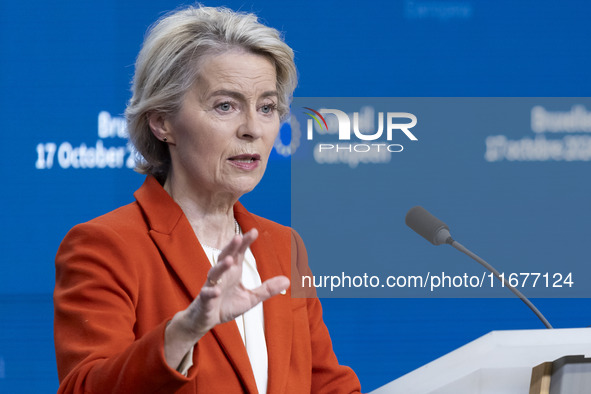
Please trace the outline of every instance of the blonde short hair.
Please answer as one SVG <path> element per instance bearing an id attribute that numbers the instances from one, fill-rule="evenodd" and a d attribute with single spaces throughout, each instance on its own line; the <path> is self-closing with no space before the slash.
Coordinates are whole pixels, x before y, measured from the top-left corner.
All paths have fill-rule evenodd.
<path id="1" fill-rule="evenodd" d="M 258 22 L 256 15 L 235 12 L 226 8 L 197 7 L 192 6 L 167 15 L 155 23 L 149 30 L 136 61 L 131 97 L 126 110 L 126 115 L 130 140 L 141 157 L 136 160 L 136 170 L 141 173 L 151 174 L 161 181 L 165 179 L 170 168 L 170 155 L 167 144 L 157 139 L 150 130 L 148 115 L 154 112 L 173 115 L 179 111 L 185 94 L 194 83 L 199 73 L 199 60 L 208 55 L 213 55 L 236 49 L 242 50 L 267 57 L 276 66 L 278 99 L 278 111 L 282 121 L 287 117 L 293 92 L 297 83 L 297 77 L 293 52 L 282 39 L 279 32 Z"/>

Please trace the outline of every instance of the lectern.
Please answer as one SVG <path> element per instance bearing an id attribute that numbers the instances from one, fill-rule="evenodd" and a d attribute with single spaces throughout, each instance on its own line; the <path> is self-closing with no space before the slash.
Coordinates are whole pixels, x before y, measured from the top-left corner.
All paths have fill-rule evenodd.
<path id="1" fill-rule="evenodd" d="M 370 394 L 528 394 L 532 385 L 532 370 L 538 365 L 560 359 L 566 356 L 577 356 L 571 361 L 591 357 L 591 328 L 578 328 L 576 329 L 560 329 L 493 331 L 375 390 Z M 586 390 L 580 392 L 591 393 L 591 386 L 586 385 L 591 376 L 591 363 L 579 362 L 575 368 L 562 368 L 567 358 L 556 364 L 562 371 L 557 379 L 571 382 L 569 387 L 586 386 Z M 580 394 L 579 391 L 561 391 L 555 388 L 554 392 L 548 390 L 548 394 Z M 537 368 L 543 375 L 552 375 L 547 363 L 545 368 Z M 569 370 L 573 371 L 579 381 L 573 383 L 570 379 Z"/>

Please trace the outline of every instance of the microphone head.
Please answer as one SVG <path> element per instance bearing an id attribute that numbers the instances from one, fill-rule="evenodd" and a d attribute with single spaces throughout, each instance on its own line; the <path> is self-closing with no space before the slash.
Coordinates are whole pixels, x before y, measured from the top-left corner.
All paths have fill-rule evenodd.
<path id="1" fill-rule="evenodd" d="M 405 222 L 410 228 L 434 245 L 439 245 L 445 243 L 452 243 L 453 241 L 450 234 L 448 226 L 443 222 L 434 216 L 421 206 L 415 206 L 408 211 L 406 215 Z"/>

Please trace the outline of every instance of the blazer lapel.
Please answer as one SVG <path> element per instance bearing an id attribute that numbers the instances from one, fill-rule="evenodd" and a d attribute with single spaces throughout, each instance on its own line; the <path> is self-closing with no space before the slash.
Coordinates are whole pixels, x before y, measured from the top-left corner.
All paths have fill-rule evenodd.
<path id="1" fill-rule="evenodd" d="M 293 330 L 290 294 L 289 288 L 287 294 L 274 296 L 263 303 L 263 307 L 265 323 L 265 333 L 268 355 L 268 393 L 280 393 L 285 392 L 290 362 Z M 290 241 L 289 236 L 285 243 L 278 244 L 276 240 L 263 223 L 257 220 L 255 216 L 250 213 L 238 202 L 234 209 L 235 216 L 244 233 L 255 227 L 259 232 L 259 238 L 250 246 L 257 263 L 257 270 L 263 282 L 268 279 L 280 275 L 291 277 L 290 270 Z M 287 264 L 280 264 L 287 259 Z"/>
<path id="2" fill-rule="evenodd" d="M 190 224 L 181 209 L 153 177 L 148 176 L 142 187 L 135 194 L 136 200 L 143 210 L 150 228 L 149 233 L 152 239 L 162 254 L 165 261 L 176 274 L 180 284 L 185 290 L 190 301 L 196 298 L 205 282 L 211 265 L 196 237 Z M 235 322 L 231 321 L 214 327 L 211 332 L 240 378 L 247 392 L 257 393 L 256 384 L 247 353 Z"/>

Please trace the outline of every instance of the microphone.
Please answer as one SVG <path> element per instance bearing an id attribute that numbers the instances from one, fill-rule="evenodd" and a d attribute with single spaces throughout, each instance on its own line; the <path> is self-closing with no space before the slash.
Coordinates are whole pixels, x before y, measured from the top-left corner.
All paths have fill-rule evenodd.
<path id="1" fill-rule="evenodd" d="M 414 231 L 430 242 L 434 245 L 439 245 L 445 243 L 449 244 L 461 252 L 469 256 L 495 275 L 501 282 L 530 308 L 548 329 L 553 328 L 545 317 L 541 313 L 519 290 L 514 287 L 504 278 L 500 274 L 497 270 L 484 260 L 453 239 L 450 234 L 449 227 L 443 222 L 434 216 L 421 206 L 415 206 L 408 211 L 405 218 L 405 223 Z"/>
<path id="2" fill-rule="evenodd" d="M 450 235 L 449 228 L 446 224 L 434 216 L 421 206 L 415 206 L 408 211 L 404 222 L 413 230 L 434 245 L 439 245 L 445 243 L 452 244 L 453 240 Z"/>

